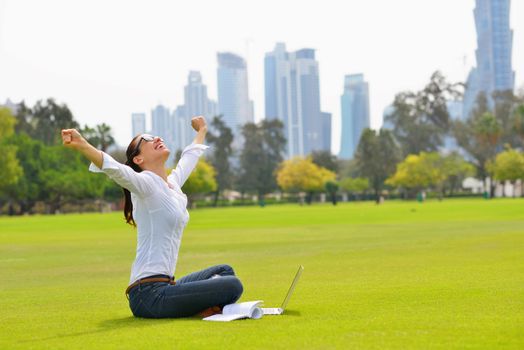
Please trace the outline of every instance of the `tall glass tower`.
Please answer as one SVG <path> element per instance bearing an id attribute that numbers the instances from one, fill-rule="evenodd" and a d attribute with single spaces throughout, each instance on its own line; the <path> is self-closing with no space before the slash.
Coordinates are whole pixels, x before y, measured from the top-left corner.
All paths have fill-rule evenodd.
<path id="1" fill-rule="evenodd" d="M 510 14 L 510 0 L 476 0 L 476 5 L 474 11 L 474 15 L 477 35 L 476 66 L 470 72 L 467 81 L 467 86 L 464 97 L 463 115 L 466 119 L 474 108 L 477 96 L 480 92 L 484 92 L 488 98 L 490 106 L 494 104 L 491 94 L 495 91 L 514 90 L 515 73 L 512 69 L 512 52 L 513 32 L 510 28 L 509 24 Z"/>
<path id="2" fill-rule="evenodd" d="M 369 90 L 368 83 L 364 81 L 363 73 L 362 74 L 346 75 L 344 83 L 344 92 L 341 96 L 342 133 L 341 138 L 341 145 L 339 157 L 345 159 L 353 158 L 355 152 L 359 142 L 362 131 L 366 128 L 370 128 L 369 103 Z"/>
<path id="3" fill-rule="evenodd" d="M 184 104 L 178 106 L 173 112 L 174 126 L 176 134 L 175 145 L 177 149 L 182 149 L 192 142 L 196 134 L 191 125 L 191 118 L 202 115 L 206 118 L 209 124 L 211 124 L 212 119 L 216 114 L 216 102 L 208 98 L 207 87 L 203 82 L 200 71 L 190 71 L 188 75 L 187 83 L 184 89 Z"/>
<path id="4" fill-rule="evenodd" d="M 146 132 L 146 117 L 145 113 L 132 113 L 132 137 L 135 137 L 136 135 L 143 134 Z"/>
<path id="5" fill-rule="evenodd" d="M 151 112 L 151 121 L 152 129 L 151 131 L 154 136 L 159 136 L 163 138 L 165 143 L 171 152 L 168 161 L 170 165 L 174 158 L 176 150 L 175 137 L 175 121 L 169 109 L 163 105 L 159 104 Z"/>
<path id="6" fill-rule="evenodd" d="M 315 51 L 311 49 L 303 49 L 293 52 L 287 52 L 285 43 L 277 43 L 275 48 L 272 52 L 266 53 L 265 60 L 265 115 L 267 119 L 280 119 L 284 125 L 284 133 L 287 140 L 287 157 L 308 155 L 311 151 L 326 149 L 329 140 L 324 140 L 327 136 L 328 124 L 330 124 L 328 114 L 321 114 L 320 101 L 318 63 L 315 58 Z"/>
<path id="7" fill-rule="evenodd" d="M 187 84 L 184 89 L 184 96 L 186 109 L 186 113 L 191 117 L 195 116 L 202 115 L 206 117 L 210 117 L 208 112 L 209 104 L 207 93 L 207 86 L 203 84 L 202 79 L 200 72 L 196 71 L 190 71 L 188 77 Z"/>
<path id="8" fill-rule="evenodd" d="M 253 103 L 249 100 L 248 85 L 248 79 L 246 63 L 243 58 L 234 53 L 217 53 L 218 66 L 217 73 L 218 95 L 218 112 L 223 115 L 223 118 L 227 126 L 231 128 L 235 137 L 234 145 L 239 146 L 239 139 L 241 128 L 245 123 L 254 123 Z"/>

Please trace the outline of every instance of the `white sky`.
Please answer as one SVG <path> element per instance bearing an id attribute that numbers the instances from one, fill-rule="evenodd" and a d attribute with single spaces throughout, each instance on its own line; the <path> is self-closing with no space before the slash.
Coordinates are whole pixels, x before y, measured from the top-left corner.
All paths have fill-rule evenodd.
<path id="1" fill-rule="evenodd" d="M 315 49 L 319 63 L 322 110 L 333 114 L 333 151 L 338 153 L 340 138 L 340 98 L 345 74 L 363 73 L 370 86 L 370 103 L 372 127 L 380 127 L 384 109 L 399 91 L 421 89 L 434 71 L 439 69 L 452 81 L 464 81 L 471 66 L 475 64 L 476 35 L 473 16 L 474 0 L 348 0 L 298 1 L 268 0 L 116 1 L 0 0 L 0 104 L 7 98 L 17 102 L 23 99 L 31 105 L 39 99 L 53 97 L 69 106 L 80 123 L 92 125 L 103 122 L 110 123 L 119 144 L 126 146 L 131 137 L 131 112 L 149 112 L 159 102 L 173 109 L 183 102 L 183 90 L 189 70 L 200 70 L 211 98 L 216 99 L 216 51 L 232 51 L 248 58 L 250 96 L 254 100 L 256 120 L 264 117 L 264 53 L 273 50 L 276 41 L 286 42 L 289 51 L 307 47 Z M 524 84 L 524 0 L 512 0 L 511 26 L 514 31 L 513 60 L 517 88 Z"/>

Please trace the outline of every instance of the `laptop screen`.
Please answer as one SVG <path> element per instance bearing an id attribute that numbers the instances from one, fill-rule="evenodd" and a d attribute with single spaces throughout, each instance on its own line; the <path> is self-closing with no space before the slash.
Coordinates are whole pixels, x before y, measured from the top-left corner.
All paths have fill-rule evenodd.
<path id="1" fill-rule="evenodd" d="M 300 265 L 292 283 L 284 300 L 281 307 L 284 310 L 288 303 L 290 298 L 301 275 L 304 269 L 305 268 L 301 265 Z"/>

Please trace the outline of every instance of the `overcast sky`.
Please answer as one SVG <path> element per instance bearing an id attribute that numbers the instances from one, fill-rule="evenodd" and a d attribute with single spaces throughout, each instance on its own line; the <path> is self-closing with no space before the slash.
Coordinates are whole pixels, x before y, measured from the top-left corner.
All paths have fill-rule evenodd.
<path id="1" fill-rule="evenodd" d="M 289 51 L 306 47 L 315 49 L 319 63 L 322 110 L 333 114 L 333 151 L 338 152 L 340 136 L 340 99 L 345 74 L 363 73 L 370 86 L 371 127 L 380 128 L 384 109 L 399 91 L 422 89 L 433 71 L 440 70 L 452 81 L 464 81 L 475 60 L 476 37 L 473 14 L 475 0 L 352 0 L 292 1 L 288 0 L 130 1 L 91 0 L 87 1 L 0 0 L 0 104 L 7 98 L 17 102 L 23 99 L 31 105 L 39 99 L 53 97 L 69 106 L 80 123 L 92 125 L 105 122 L 112 126 L 118 143 L 126 146 L 131 137 L 131 112 L 147 112 L 149 121 L 150 110 L 159 102 L 172 109 L 183 102 L 183 90 L 189 70 L 200 70 L 211 98 L 216 99 L 216 51 L 230 51 L 246 57 L 248 62 L 250 96 L 254 100 L 256 121 L 264 117 L 264 90 L 263 61 L 265 53 L 272 50 L 277 41 L 286 43 Z M 513 50 L 513 67 L 516 72 L 516 87 L 524 85 L 524 0 L 512 0 L 511 26 L 514 31 Z"/>

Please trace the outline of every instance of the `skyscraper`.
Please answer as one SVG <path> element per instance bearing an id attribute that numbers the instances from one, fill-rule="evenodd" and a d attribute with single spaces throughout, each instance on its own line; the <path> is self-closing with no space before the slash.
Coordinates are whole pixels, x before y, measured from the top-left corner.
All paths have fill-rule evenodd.
<path id="1" fill-rule="evenodd" d="M 331 138 L 332 118 L 332 114 L 330 113 L 325 112 L 321 112 L 321 138 L 322 142 L 321 147 L 322 150 L 326 150 L 331 152 Z"/>
<path id="2" fill-rule="evenodd" d="M 209 116 L 209 121 L 216 116 L 218 116 L 219 115 L 218 110 L 217 102 L 213 100 L 209 99 L 208 102 L 208 113 L 206 116 L 207 119 Z"/>
<path id="3" fill-rule="evenodd" d="M 341 96 L 342 133 L 341 138 L 341 146 L 339 156 L 344 159 L 349 159 L 353 157 L 359 142 L 362 131 L 366 128 L 370 128 L 369 105 L 369 90 L 368 83 L 364 81 L 363 73 L 353 75 L 345 75 L 344 92 Z"/>
<path id="4" fill-rule="evenodd" d="M 491 96 L 494 91 L 514 90 L 515 73 L 512 69 L 512 49 L 513 33 L 509 26 L 510 8 L 510 0 L 476 0 L 476 5 L 474 11 L 474 15 L 477 35 L 476 66 L 470 72 L 467 81 L 467 86 L 464 97 L 463 115 L 466 119 L 474 108 L 477 96 L 480 92 L 484 92 L 488 98 L 489 105 L 493 106 L 493 100 Z"/>
<path id="5" fill-rule="evenodd" d="M 161 137 L 165 140 L 171 137 L 170 132 L 172 131 L 173 125 L 171 118 L 170 112 L 168 108 L 160 104 L 151 111 L 152 131 L 153 134 Z"/>
<path id="6" fill-rule="evenodd" d="M 134 137 L 137 135 L 142 134 L 146 132 L 146 117 L 145 113 L 133 113 L 131 117 L 132 117 L 132 137 Z"/>
<path id="7" fill-rule="evenodd" d="M 284 133 L 287 140 L 287 157 L 308 155 L 311 151 L 324 149 L 330 141 L 323 139 L 323 135 L 327 136 L 325 132 L 326 128 L 323 122 L 327 122 L 327 118 L 322 119 L 320 102 L 318 63 L 315 59 L 315 51 L 311 49 L 303 49 L 293 52 L 287 52 L 285 43 L 277 43 L 274 50 L 265 55 L 265 115 L 267 119 L 280 119 L 284 125 Z"/>
<path id="8" fill-rule="evenodd" d="M 173 112 L 173 116 L 175 132 L 175 141 L 174 145 L 176 150 L 182 150 L 186 146 L 191 143 L 190 137 L 191 139 L 192 134 L 187 132 L 187 128 L 189 123 L 185 109 L 185 105 L 179 105 Z"/>
<path id="9" fill-rule="evenodd" d="M 235 144 L 239 147 L 239 139 L 241 128 L 245 123 L 254 122 L 253 105 L 249 98 L 248 87 L 248 79 L 246 63 L 243 58 L 235 54 L 226 52 L 217 54 L 218 67 L 217 72 L 218 98 L 218 112 L 223 115 L 223 118 L 226 125 L 231 128 L 235 137 Z"/>
<path id="10" fill-rule="evenodd" d="M 175 122 L 173 117 L 168 108 L 160 104 L 151 111 L 152 130 L 151 131 L 154 136 L 159 136 L 163 138 L 164 142 L 171 152 L 167 162 L 170 166 L 174 159 L 177 148 L 175 142 Z"/>
<path id="11" fill-rule="evenodd" d="M 186 109 L 186 113 L 191 116 L 196 116 L 201 115 L 206 116 L 208 113 L 208 104 L 207 87 L 202 82 L 202 77 L 199 71 L 190 71 L 188 77 L 187 84 L 184 89 L 184 100 Z"/>
<path id="12" fill-rule="evenodd" d="M 189 71 L 187 83 L 184 89 L 184 104 L 177 107 L 173 113 L 175 134 L 175 145 L 176 149 L 182 149 L 192 141 L 196 133 L 191 126 L 191 117 L 203 115 L 209 123 L 216 114 L 216 103 L 208 98 L 207 91 L 207 86 L 203 83 L 201 73 L 197 71 Z"/>

